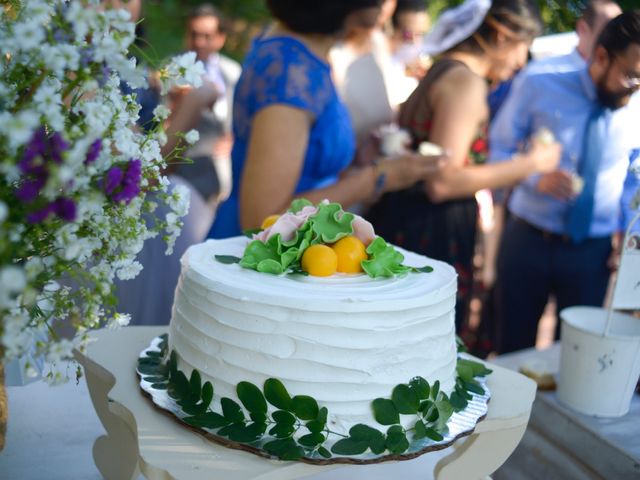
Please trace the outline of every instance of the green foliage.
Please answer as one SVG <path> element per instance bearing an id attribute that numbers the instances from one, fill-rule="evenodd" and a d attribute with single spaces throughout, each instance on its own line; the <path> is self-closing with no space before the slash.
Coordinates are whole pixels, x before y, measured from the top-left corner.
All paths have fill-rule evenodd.
<path id="1" fill-rule="evenodd" d="M 242 381 L 235 387 L 240 404 L 229 397 L 220 398 L 220 412 L 213 411 L 210 406 L 214 396 L 214 386 L 209 382 L 203 382 L 199 371 L 193 370 L 189 378 L 177 368 L 177 355 L 173 350 L 164 364 L 168 345 L 166 335 L 159 344 L 159 350 L 149 350 L 138 362 L 138 372 L 144 380 L 153 384 L 155 388 L 166 388 L 168 394 L 181 408 L 185 415 L 182 419 L 187 425 L 213 431 L 217 435 L 235 442 L 251 444 L 282 460 L 297 460 L 305 456 L 331 458 L 332 454 L 348 456 L 359 455 L 369 451 L 375 455 L 405 453 L 410 446 L 410 439 L 417 440 L 427 438 L 437 442 L 443 440 L 448 421 L 453 413 L 465 409 L 473 393 L 485 394 L 476 377 L 491 373 L 483 364 L 465 359 L 458 359 L 456 385 L 450 399 L 440 388 L 438 380 L 431 386 L 423 377 L 415 377 L 407 384 L 396 385 L 389 399 L 377 398 L 372 403 L 372 410 L 375 420 L 388 428 L 385 433 L 369 425 L 359 424 L 352 427 L 346 436 L 334 432 L 327 426 L 328 408 L 319 406 L 315 398 L 305 395 L 291 396 L 282 382 L 274 378 L 266 379 L 262 389 L 250 382 Z M 415 419 L 413 426 L 407 429 L 400 424 L 400 415 L 412 415 Z M 343 436 L 333 444 L 330 452 L 324 445 L 330 437 Z M 277 409 L 269 413 L 269 404 Z"/>

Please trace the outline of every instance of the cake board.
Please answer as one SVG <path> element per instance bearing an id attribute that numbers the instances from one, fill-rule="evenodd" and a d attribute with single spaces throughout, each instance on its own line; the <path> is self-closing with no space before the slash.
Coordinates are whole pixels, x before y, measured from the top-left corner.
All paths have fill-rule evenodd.
<path id="1" fill-rule="evenodd" d="M 102 330 L 91 333 L 95 340 L 84 354 L 76 353 L 77 360 L 83 365 L 93 405 L 107 433 L 95 441 L 93 455 L 97 467 L 105 479 L 137 479 L 140 473 L 149 479 L 168 479 L 193 480 L 203 478 L 281 480 L 309 477 L 320 479 L 323 473 L 331 470 L 349 468 L 349 478 L 360 478 L 358 472 L 369 478 L 371 470 L 357 466 L 332 465 L 320 466 L 264 459 L 246 452 L 225 448 L 181 426 L 173 419 L 155 409 L 140 390 L 135 368 L 139 352 L 146 348 L 150 339 L 165 333 L 167 327 L 128 327 L 117 330 Z M 493 393 L 487 416 L 471 435 L 456 442 L 453 452 L 439 461 L 432 472 L 420 471 L 420 478 L 427 478 L 431 475 L 438 480 L 446 480 L 484 478 L 498 468 L 514 450 L 525 432 L 535 394 L 535 383 L 521 375 L 491 364 L 493 372 L 488 378 L 488 385 Z M 420 457 L 397 465 L 416 462 L 416 468 L 420 468 Z"/>

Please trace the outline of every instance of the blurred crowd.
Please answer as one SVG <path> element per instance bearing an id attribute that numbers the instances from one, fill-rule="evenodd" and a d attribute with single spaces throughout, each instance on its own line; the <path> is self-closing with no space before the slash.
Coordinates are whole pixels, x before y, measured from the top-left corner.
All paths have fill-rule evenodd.
<path id="1" fill-rule="evenodd" d="M 327 198 L 367 217 L 379 235 L 395 245 L 453 264 L 459 276 L 456 329 L 475 354 L 502 353 L 535 346 L 539 320 L 552 297 L 558 311 L 572 305 L 603 305 L 619 257 L 623 235 L 635 214 L 631 200 L 639 182 L 629 171 L 640 152 L 640 10 L 623 12 L 613 0 L 588 0 L 575 27 L 576 44 L 569 53 L 535 58 L 531 46 L 545 28 L 533 0 L 470 0 L 431 19 L 427 13 L 427 0 L 266 0 L 274 21 L 254 40 L 241 65 L 222 54 L 227 34 L 227 19 L 214 5 L 203 4 L 186 15 L 185 50 L 194 52 L 205 67 L 203 87 L 171 91 L 166 152 L 183 143 L 182 133 L 195 127 L 200 137 L 185 153 L 191 162 L 169 164 L 170 181 L 190 188 L 191 208 L 173 255 L 165 258 L 161 240 L 148 242 L 142 253 L 143 272 L 137 279 L 119 284 L 120 309 L 131 314 L 133 324 L 168 324 L 180 268 L 179 259 L 189 245 L 211 238 L 226 238 L 260 226 L 265 217 L 284 212 L 294 197 L 304 197 L 314 202 Z M 143 118 L 158 105 L 152 88 L 138 92 Z M 140 15 L 140 1 L 126 3 L 134 16 Z"/>

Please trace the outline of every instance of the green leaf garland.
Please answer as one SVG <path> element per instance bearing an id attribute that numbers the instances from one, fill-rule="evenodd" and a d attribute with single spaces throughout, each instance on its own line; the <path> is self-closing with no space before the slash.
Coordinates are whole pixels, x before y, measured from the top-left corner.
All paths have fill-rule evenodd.
<path id="1" fill-rule="evenodd" d="M 270 378 L 265 381 L 262 389 L 250 382 L 242 381 L 235 388 L 241 405 L 231 398 L 220 398 L 220 411 L 212 411 L 211 406 L 214 396 L 214 386 L 209 382 L 203 382 L 200 373 L 194 369 L 188 377 L 177 368 L 177 354 L 172 350 L 166 364 L 161 363 L 169 346 L 165 336 L 159 346 L 160 352 L 150 351 L 138 360 L 138 371 L 144 380 L 153 384 L 155 388 L 165 388 L 186 415 L 182 419 L 187 425 L 213 431 L 217 435 L 235 442 L 252 444 L 263 440 L 262 448 L 271 455 L 283 460 L 297 460 L 305 456 L 331 458 L 333 454 L 347 456 L 359 455 L 369 451 L 375 455 L 405 453 L 410 445 L 410 439 L 418 440 L 428 438 L 436 442 L 443 440 L 448 421 L 454 413 L 464 410 L 474 394 L 483 395 L 485 390 L 476 379 L 492 372 L 481 363 L 463 358 L 458 358 L 456 383 L 450 397 L 441 391 L 438 380 L 431 386 L 423 377 L 414 377 L 406 384 L 396 385 L 389 398 L 378 398 L 372 401 L 372 413 L 377 423 L 388 428 L 384 432 L 369 425 L 359 424 L 352 426 L 347 436 L 334 432 L 327 426 L 328 408 L 319 406 L 314 398 L 304 395 L 291 397 L 284 384 L 278 379 Z M 416 419 L 411 428 L 404 428 L 400 422 L 401 415 L 412 415 Z M 333 443 L 330 450 L 323 444 L 337 436 L 342 437 Z M 269 404 L 276 409 L 269 413 Z M 157 373 L 162 368 L 164 373 Z"/>

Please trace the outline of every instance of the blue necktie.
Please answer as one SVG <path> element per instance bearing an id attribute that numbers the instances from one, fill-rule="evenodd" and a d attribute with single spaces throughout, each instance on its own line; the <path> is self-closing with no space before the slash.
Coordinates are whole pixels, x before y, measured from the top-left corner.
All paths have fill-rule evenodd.
<path id="1" fill-rule="evenodd" d="M 607 128 L 605 111 L 602 107 L 598 107 L 592 113 L 586 126 L 581 159 L 578 172 L 582 177 L 584 183 L 582 192 L 578 195 L 568 211 L 566 221 L 566 232 L 574 243 L 580 243 L 588 236 L 593 217 L 594 197 L 597 176 L 603 151 L 603 146 L 606 136 Z"/>

